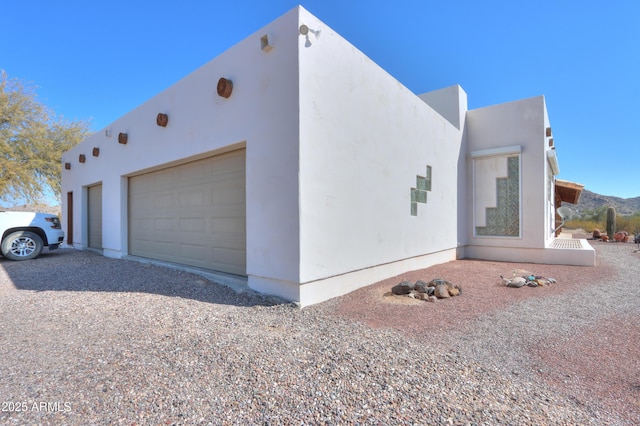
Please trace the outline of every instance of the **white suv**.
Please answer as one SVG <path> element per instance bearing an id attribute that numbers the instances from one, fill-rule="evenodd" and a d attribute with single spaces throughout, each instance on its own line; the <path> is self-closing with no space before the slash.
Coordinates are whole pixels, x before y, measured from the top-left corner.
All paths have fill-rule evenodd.
<path id="1" fill-rule="evenodd" d="M 44 247 L 48 247 L 49 250 L 57 249 L 64 239 L 64 232 L 61 228 L 60 221 L 58 217 L 52 214 L 28 212 L 6 211 L 0 211 L 0 233 L 2 237 L 1 244 L 1 252 L 4 257 L 11 260 L 26 260 L 35 258 L 40 254 Z"/>

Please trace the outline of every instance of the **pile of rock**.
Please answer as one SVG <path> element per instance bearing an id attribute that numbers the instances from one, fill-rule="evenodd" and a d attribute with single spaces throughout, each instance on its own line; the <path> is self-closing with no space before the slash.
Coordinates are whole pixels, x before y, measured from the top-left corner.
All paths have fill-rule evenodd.
<path id="1" fill-rule="evenodd" d="M 613 235 L 613 239 L 609 236 L 607 234 L 603 233 L 598 229 L 594 229 L 591 239 L 596 240 L 601 240 L 605 242 L 613 241 L 618 242 L 622 242 L 627 243 L 630 238 L 630 234 L 625 231 L 621 231 L 617 232 Z M 639 234 L 634 234 L 634 242 L 637 239 Z"/>
<path id="2" fill-rule="evenodd" d="M 416 283 L 404 280 L 390 289 L 392 295 L 411 297 L 416 299 L 434 302 L 438 299 L 447 299 L 456 296 L 461 295 L 462 291 L 461 287 L 459 285 L 455 285 L 445 280 L 437 278 L 428 282 L 419 279 Z"/>
<path id="3" fill-rule="evenodd" d="M 521 270 L 513 270 L 513 278 L 507 278 L 500 276 L 502 284 L 508 286 L 506 287 L 518 288 L 526 286 L 533 287 L 545 287 L 549 285 L 558 282 L 553 278 L 546 278 L 542 276 L 533 274 L 527 271 Z"/>

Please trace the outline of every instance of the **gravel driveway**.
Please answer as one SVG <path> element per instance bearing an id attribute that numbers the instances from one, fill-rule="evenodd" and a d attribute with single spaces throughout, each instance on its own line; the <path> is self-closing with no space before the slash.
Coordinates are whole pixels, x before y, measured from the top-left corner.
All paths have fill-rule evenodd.
<path id="1" fill-rule="evenodd" d="M 25 262 L 0 261 L 0 424 L 155 424 L 587 424 L 628 425 L 640 423 L 640 253 L 634 253 L 635 244 L 595 243 L 599 265 L 594 268 L 516 264 L 462 260 L 396 278 L 444 278 L 463 286 L 463 296 L 434 303 L 383 297 L 395 280 L 388 280 L 330 301 L 301 310 L 279 300 L 214 284 L 201 276 L 148 264 L 105 258 L 94 253 L 62 249 Z M 559 280 L 550 287 L 512 289 L 497 285 L 499 272 L 522 268 Z"/>

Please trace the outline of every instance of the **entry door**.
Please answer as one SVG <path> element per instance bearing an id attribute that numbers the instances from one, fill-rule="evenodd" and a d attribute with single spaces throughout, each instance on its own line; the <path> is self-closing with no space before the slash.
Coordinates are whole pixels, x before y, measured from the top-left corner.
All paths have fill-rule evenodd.
<path id="1" fill-rule="evenodd" d="M 73 246 L 73 192 L 68 192 L 67 195 L 67 243 L 69 246 Z"/>
<path id="2" fill-rule="evenodd" d="M 102 185 L 96 185 L 88 188 L 88 247 L 96 249 L 102 249 Z"/>

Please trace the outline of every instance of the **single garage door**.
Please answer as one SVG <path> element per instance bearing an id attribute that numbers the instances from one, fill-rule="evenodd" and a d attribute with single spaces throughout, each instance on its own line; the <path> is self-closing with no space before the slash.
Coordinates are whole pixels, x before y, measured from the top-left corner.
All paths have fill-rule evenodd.
<path id="1" fill-rule="evenodd" d="M 96 185 L 88 188 L 88 247 L 96 249 L 102 249 L 102 185 Z"/>
<path id="2" fill-rule="evenodd" d="M 129 178 L 129 254 L 242 275 L 246 275 L 246 214 L 245 191 L 245 151 L 244 149 Z"/>

